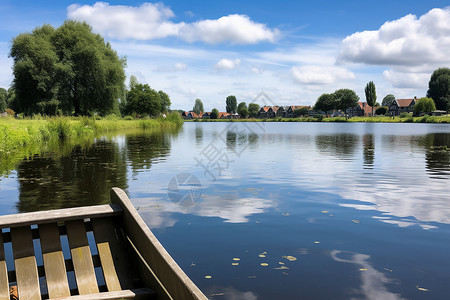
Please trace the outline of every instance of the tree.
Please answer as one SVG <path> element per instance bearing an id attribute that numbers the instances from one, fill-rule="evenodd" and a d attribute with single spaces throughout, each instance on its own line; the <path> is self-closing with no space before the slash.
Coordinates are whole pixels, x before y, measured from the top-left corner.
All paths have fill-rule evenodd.
<path id="1" fill-rule="evenodd" d="M 356 106 L 359 100 L 359 98 L 353 90 L 347 89 L 339 89 L 333 93 L 333 98 L 335 99 L 338 108 L 345 112 L 348 108 Z"/>
<path id="2" fill-rule="evenodd" d="M 381 105 L 384 106 L 390 107 L 390 106 L 395 99 L 395 96 L 391 94 L 389 94 L 385 96 L 382 101 Z"/>
<path id="3" fill-rule="evenodd" d="M 257 117 L 260 107 L 258 104 L 254 103 L 250 103 L 248 106 L 248 113 L 250 117 L 255 118 Z"/>
<path id="4" fill-rule="evenodd" d="M 161 91 L 158 91 L 160 97 L 161 105 L 161 113 L 166 113 L 169 111 L 171 103 L 169 95 L 164 92 L 160 90 Z"/>
<path id="5" fill-rule="evenodd" d="M 233 95 L 231 95 L 226 98 L 226 109 L 227 113 L 236 113 L 237 104 L 237 100 L 235 96 Z"/>
<path id="6" fill-rule="evenodd" d="M 148 84 L 143 84 L 137 83 L 127 94 L 126 114 L 130 114 L 135 113 L 141 115 L 146 115 L 155 116 L 159 114 L 161 110 L 161 101 L 159 93 L 155 90 L 151 88 Z"/>
<path id="7" fill-rule="evenodd" d="M 414 110 L 415 114 L 419 115 L 421 113 L 429 113 L 437 109 L 433 100 L 433 99 L 425 97 L 418 99 L 414 107 Z"/>
<path id="8" fill-rule="evenodd" d="M 210 119 L 217 119 L 219 115 L 219 111 L 215 108 L 213 108 L 211 113 L 210 115 Z"/>
<path id="9" fill-rule="evenodd" d="M 368 105 L 372 107 L 372 117 L 374 114 L 374 107 L 376 103 L 377 96 L 376 95 L 376 91 L 375 84 L 372 82 L 374 81 L 371 81 L 366 85 L 365 90 L 366 101 Z"/>
<path id="10" fill-rule="evenodd" d="M 0 88 L 0 113 L 3 113 L 7 107 L 7 100 L 8 94 L 6 89 L 2 88 Z"/>
<path id="11" fill-rule="evenodd" d="M 129 81 L 129 88 L 130 90 L 138 84 L 139 84 L 137 77 L 133 75 L 131 75 Z"/>
<path id="12" fill-rule="evenodd" d="M 194 108 L 193 106 L 193 111 L 198 115 L 202 112 L 204 112 L 204 109 L 202 101 L 198 98 L 195 101 Z"/>
<path id="13" fill-rule="evenodd" d="M 307 107 L 303 107 L 299 109 L 295 109 L 293 113 L 294 117 L 298 117 L 308 115 L 309 111 L 309 108 Z"/>
<path id="14" fill-rule="evenodd" d="M 241 104 L 240 102 L 237 108 L 237 112 L 240 116 L 242 118 L 246 118 L 248 115 L 248 110 L 247 106 L 245 102 L 241 102 Z"/>
<path id="15" fill-rule="evenodd" d="M 435 70 L 432 75 L 429 82 L 429 88 L 427 92 L 427 97 L 431 98 L 434 100 L 436 108 L 440 110 L 444 110 L 447 111 L 450 107 L 450 68 L 440 68 Z"/>
<path id="16" fill-rule="evenodd" d="M 314 108 L 316 109 L 314 110 L 319 110 L 325 112 L 327 115 L 329 110 L 337 109 L 337 103 L 334 97 L 333 98 L 333 94 L 325 94 L 327 93 L 320 95 L 316 102 Z"/>
<path id="17" fill-rule="evenodd" d="M 15 92 L 14 109 L 27 115 L 38 113 L 53 115 L 60 111 L 68 115 L 87 115 L 95 113 L 106 114 L 118 110 L 118 99 L 123 95 L 125 75 L 124 70 L 126 63 L 125 59 L 120 59 L 117 54 L 101 36 L 92 32 L 92 28 L 88 24 L 69 20 L 56 29 L 49 25 L 44 25 L 35 29 L 30 33 L 20 34 L 13 39 L 10 54 L 14 61 L 13 70 L 14 79 L 13 84 Z"/>
<path id="18" fill-rule="evenodd" d="M 389 108 L 386 106 L 381 106 L 377 108 L 375 112 L 376 115 L 386 115 L 387 111 L 388 113 Z"/>

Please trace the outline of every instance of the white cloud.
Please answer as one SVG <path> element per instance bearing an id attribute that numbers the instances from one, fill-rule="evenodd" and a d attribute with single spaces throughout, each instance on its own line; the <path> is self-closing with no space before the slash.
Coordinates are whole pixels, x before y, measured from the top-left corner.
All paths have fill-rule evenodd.
<path id="1" fill-rule="evenodd" d="M 221 70 L 231 70 L 236 68 L 240 65 L 241 61 L 239 59 L 231 60 L 227 59 L 223 58 L 225 59 L 221 59 L 215 66 L 216 69 Z"/>
<path id="2" fill-rule="evenodd" d="M 391 83 L 394 87 L 399 88 L 411 88 L 426 89 L 428 85 L 429 77 L 430 79 L 430 74 L 426 73 L 410 73 L 398 72 L 390 70 L 384 70 L 383 75 L 384 79 Z"/>
<path id="3" fill-rule="evenodd" d="M 309 65 L 307 66 L 297 66 L 291 68 L 291 73 L 295 81 L 299 83 L 316 85 L 333 84 L 341 81 L 355 78 L 355 75 L 350 71 L 344 68 L 335 66 L 315 66 Z"/>
<path id="4" fill-rule="evenodd" d="M 187 69 L 187 65 L 183 63 L 176 63 L 175 66 L 175 70 L 180 71 L 185 71 Z"/>
<path id="5" fill-rule="evenodd" d="M 169 20 L 175 16 L 170 8 L 161 3 L 144 3 L 138 7 L 119 5 L 114 6 L 104 2 L 98 2 L 93 5 L 85 5 L 73 4 L 68 7 L 68 18 L 88 22 L 95 30 L 111 38 L 124 39 L 149 40 L 170 37 L 177 37 L 189 42 L 204 42 L 210 44 L 226 43 L 239 44 L 255 44 L 261 42 L 274 42 L 279 34 L 278 29 L 269 29 L 266 25 L 252 21 L 248 16 L 235 14 L 222 17 L 218 19 L 203 20 L 192 23 L 174 23 Z"/>
<path id="6" fill-rule="evenodd" d="M 379 30 L 358 32 L 347 37 L 342 41 L 340 53 L 338 59 L 341 62 L 347 62 L 360 63 L 374 65 L 382 65 L 416 67 L 421 66 L 433 69 L 436 65 L 444 65 L 450 63 L 450 58 L 448 50 L 450 47 L 450 8 L 441 9 L 437 8 L 431 10 L 418 19 L 415 15 L 408 15 L 397 20 L 387 22 L 380 27 Z"/>

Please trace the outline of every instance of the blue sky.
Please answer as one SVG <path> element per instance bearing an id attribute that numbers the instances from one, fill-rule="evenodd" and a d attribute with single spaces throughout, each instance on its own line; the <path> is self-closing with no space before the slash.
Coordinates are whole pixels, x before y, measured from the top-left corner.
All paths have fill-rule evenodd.
<path id="1" fill-rule="evenodd" d="M 263 91 L 277 105 L 313 105 L 320 94 L 332 92 L 340 88 L 352 88 L 364 102 L 364 85 L 371 80 L 375 81 L 379 103 L 386 94 L 392 93 L 398 98 L 425 97 L 429 78 L 434 68 L 450 66 L 450 9 L 445 1 L 329 1 L 325 0 L 307 1 L 174 1 L 148 2 L 126 1 L 39 1 L 1 0 L 0 5 L 0 87 L 8 87 L 12 80 L 12 61 L 8 56 L 11 40 L 19 33 L 32 31 L 34 27 L 47 23 L 57 27 L 69 18 L 88 22 L 95 32 L 100 32 L 119 54 L 128 59 L 127 76 L 133 75 L 158 90 L 165 90 L 172 98 L 172 108 L 191 109 L 196 98 L 202 99 L 208 112 L 214 107 L 224 111 L 226 95 L 235 94 L 239 101 L 250 103 Z"/>

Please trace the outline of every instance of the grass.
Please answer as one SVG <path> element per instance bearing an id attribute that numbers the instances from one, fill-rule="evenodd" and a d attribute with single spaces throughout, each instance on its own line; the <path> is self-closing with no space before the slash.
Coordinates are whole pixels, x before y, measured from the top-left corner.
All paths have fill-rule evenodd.
<path id="1" fill-rule="evenodd" d="M 61 117 L 45 118 L 41 117 L 26 119 L 16 119 L 12 117 L 0 118 L 0 175 L 14 168 L 15 164 L 24 158 L 35 154 L 39 154 L 52 149 L 58 149 L 59 154 L 69 151 L 76 145 L 87 145 L 91 143 L 95 137 L 101 134 L 112 133 L 118 131 L 136 129 L 175 129 L 182 126 L 183 121 L 178 114 L 169 114 L 166 118 L 146 119 L 140 119 L 136 120 L 128 118 L 124 119 L 113 116 L 109 116 L 98 120 L 92 117 Z"/>

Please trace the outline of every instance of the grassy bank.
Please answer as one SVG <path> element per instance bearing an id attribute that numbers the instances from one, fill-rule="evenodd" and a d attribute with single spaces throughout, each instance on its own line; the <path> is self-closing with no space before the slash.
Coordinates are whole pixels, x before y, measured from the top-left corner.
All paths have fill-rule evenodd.
<path id="1" fill-rule="evenodd" d="M 170 115 L 166 118 L 148 119 L 124 119 L 113 117 L 98 119 L 87 117 L 81 117 L 77 118 L 69 117 L 42 118 L 26 119 L 17 119 L 10 117 L 4 118 L 0 118 L 0 175 L 14 168 L 16 163 L 26 157 L 48 151 L 56 151 L 60 153 L 65 153 L 71 149 L 76 145 L 83 145 L 87 146 L 91 144 L 94 138 L 100 135 L 111 133 L 118 131 L 137 129 L 175 129 L 182 126 L 183 121 L 178 114 Z"/>
<path id="2" fill-rule="evenodd" d="M 319 117 L 291 118 L 260 119 L 217 119 L 185 120 L 188 122 L 364 122 L 387 123 L 450 123 L 450 116 L 433 116 L 413 117 L 409 116 L 405 117 L 393 117 L 378 116 L 374 117 L 355 117 L 349 118 L 341 117 L 325 118 Z"/>

